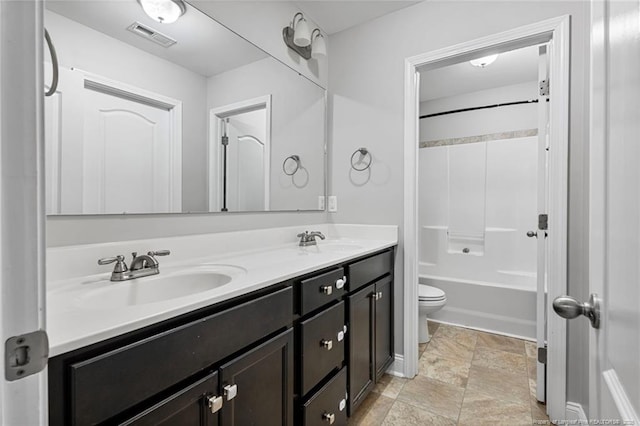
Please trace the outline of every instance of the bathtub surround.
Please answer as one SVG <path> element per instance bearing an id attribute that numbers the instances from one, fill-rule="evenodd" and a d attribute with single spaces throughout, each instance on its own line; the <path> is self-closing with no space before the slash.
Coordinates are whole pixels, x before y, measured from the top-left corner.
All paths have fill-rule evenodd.
<path id="1" fill-rule="evenodd" d="M 523 138 L 537 136 L 538 133 L 538 129 L 525 129 L 527 130 L 522 130 L 487 134 L 474 136 L 433 140 L 420 142 L 419 147 L 424 148 L 466 144 L 482 142 L 494 141 L 512 139 L 521 139 Z"/>

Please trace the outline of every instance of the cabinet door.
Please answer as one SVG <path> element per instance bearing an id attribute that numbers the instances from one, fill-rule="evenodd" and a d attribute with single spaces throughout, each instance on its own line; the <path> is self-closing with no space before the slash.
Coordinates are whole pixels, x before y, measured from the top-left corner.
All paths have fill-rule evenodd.
<path id="1" fill-rule="evenodd" d="M 218 374 L 215 372 L 165 399 L 147 410 L 119 424 L 123 425 L 148 426 L 162 425 L 166 426 L 181 425 L 191 425 L 218 426 L 218 414 L 211 412 L 216 410 L 215 406 L 212 410 L 209 405 L 209 401 L 213 402 L 217 398 L 218 380 Z"/>
<path id="2" fill-rule="evenodd" d="M 355 409 L 362 401 L 374 384 L 373 353 L 374 324 L 373 307 L 374 283 L 348 297 L 348 327 L 349 353 L 348 357 L 349 361 L 348 386 L 349 394 L 349 416 L 353 413 Z"/>
<path id="3" fill-rule="evenodd" d="M 224 365 L 220 369 L 220 378 L 222 389 L 224 393 L 224 402 L 221 412 L 221 424 L 225 426 L 248 426 L 252 425 L 261 426 L 293 426 L 293 331 L 289 330 Z"/>
<path id="4" fill-rule="evenodd" d="M 391 277 L 386 277 L 376 282 L 375 287 L 375 362 L 376 382 L 393 362 L 394 355 L 393 348 L 393 289 Z"/>

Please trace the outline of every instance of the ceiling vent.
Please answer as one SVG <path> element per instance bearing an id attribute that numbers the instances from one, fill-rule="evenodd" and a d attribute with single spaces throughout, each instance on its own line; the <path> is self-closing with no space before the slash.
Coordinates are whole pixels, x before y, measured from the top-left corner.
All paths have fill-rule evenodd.
<path id="1" fill-rule="evenodd" d="M 135 22 L 126 29 L 138 35 L 164 47 L 167 48 L 177 43 L 177 41 L 166 35 L 165 35 L 154 29 L 138 22 Z"/>

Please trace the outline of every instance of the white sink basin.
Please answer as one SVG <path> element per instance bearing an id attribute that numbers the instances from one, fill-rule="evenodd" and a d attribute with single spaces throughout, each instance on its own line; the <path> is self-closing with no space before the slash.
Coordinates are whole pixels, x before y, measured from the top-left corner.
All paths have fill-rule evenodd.
<path id="1" fill-rule="evenodd" d="M 220 266 L 209 266 L 197 267 L 174 272 L 163 273 L 161 268 L 160 274 L 126 281 L 104 283 L 101 287 L 80 296 L 76 301 L 76 305 L 81 308 L 94 309 L 109 309 L 118 308 L 156 303 L 194 295 L 223 287 L 231 283 L 233 278 L 246 273 L 245 269 L 228 265 Z"/>

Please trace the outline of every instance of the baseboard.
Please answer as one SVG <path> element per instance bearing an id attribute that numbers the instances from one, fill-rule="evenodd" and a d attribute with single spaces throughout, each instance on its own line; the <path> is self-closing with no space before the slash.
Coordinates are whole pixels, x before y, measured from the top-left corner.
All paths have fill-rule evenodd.
<path id="1" fill-rule="evenodd" d="M 574 421 L 578 424 L 588 424 L 588 419 L 583 409 L 581 404 L 567 401 L 566 405 L 565 416 L 565 420 L 570 421 Z"/>
<path id="2" fill-rule="evenodd" d="M 392 364 L 386 372 L 388 374 L 399 377 L 405 377 L 404 370 L 404 356 L 399 354 L 395 354 L 394 358 L 394 362 Z"/>

